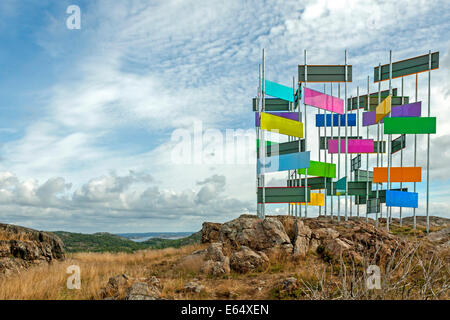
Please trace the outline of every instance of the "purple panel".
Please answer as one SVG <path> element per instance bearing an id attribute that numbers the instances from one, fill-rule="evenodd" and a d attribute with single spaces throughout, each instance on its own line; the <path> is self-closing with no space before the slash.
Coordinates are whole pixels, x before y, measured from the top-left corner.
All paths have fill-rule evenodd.
<path id="1" fill-rule="evenodd" d="M 366 112 L 363 112 L 363 126 L 368 126 L 376 124 L 376 111 L 370 111 Z M 381 119 L 380 123 L 384 123 L 384 119 L 385 118 Z"/>
<path id="2" fill-rule="evenodd" d="M 343 100 L 323 93 L 318 91 L 313 90 L 308 88 L 304 88 L 304 103 L 311 106 L 337 113 L 343 114 Z"/>
<path id="3" fill-rule="evenodd" d="M 297 112 L 266 112 L 266 113 L 277 116 L 292 120 L 299 121 L 299 113 Z M 256 127 L 260 127 L 260 114 L 259 112 L 255 112 L 255 125 Z"/>
<path id="4" fill-rule="evenodd" d="M 348 139 L 348 153 L 374 153 L 374 144 L 372 139 Z M 328 153 L 338 153 L 338 139 L 330 139 L 328 142 Z M 340 152 L 345 154 L 345 137 L 343 140 L 341 137 L 341 147 Z"/>
<path id="5" fill-rule="evenodd" d="M 401 106 L 392 107 L 392 111 L 391 116 L 394 117 L 420 117 L 421 115 L 421 102 L 420 101 L 414 103 L 401 105 Z"/>

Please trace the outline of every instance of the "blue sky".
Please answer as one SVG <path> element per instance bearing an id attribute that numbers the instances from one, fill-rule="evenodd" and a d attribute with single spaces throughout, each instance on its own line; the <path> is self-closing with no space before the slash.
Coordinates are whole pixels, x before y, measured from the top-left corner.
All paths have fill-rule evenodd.
<path id="1" fill-rule="evenodd" d="M 438 133 L 432 137 L 431 162 L 431 214 L 449 216 L 449 201 L 450 135 L 448 109 L 450 103 L 449 58 L 450 4 L 446 1 L 183 1 L 22 1 L 2 0 L 0 4 L 0 161 L 0 221 L 41 229 L 92 232 L 196 231 L 203 221 L 226 221 L 242 214 L 255 212 L 255 164 L 174 164 L 170 157 L 176 145 L 171 136 L 176 129 L 191 130 L 200 120 L 205 130 L 216 129 L 224 134 L 227 129 L 252 130 L 254 124 L 251 102 L 256 93 L 258 68 L 262 48 L 266 49 L 267 78 L 289 86 L 297 72 L 296 66 L 303 63 L 303 50 L 307 50 L 309 64 L 343 64 L 345 48 L 353 68 L 353 81 L 348 88 L 348 95 L 355 95 L 357 86 L 365 93 L 367 75 L 373 76 L 373 66 L 389 62 L 389 49 L 393 50 L 394 61 L 425 54 L 430 50 L 440 52 L 440 69 L 432 72 L 432 115 L 438 116 Z M 81 8 L 81 30 L 66 29 L 66 7 L 75 4 Z M 427 104 L 426 73 L 419 76 L 419 100 Z M 419 166 L 425 166 L 425 137 L 419 137 Z M 405 94 L 414 97 L 414 77 L 406 77 Z M 268 178 L 271 185 L 282 185 L 285 174 L 273 174 Z M 404 154 L 405 164 L 412 165 L 412 137 Z M 308 138 L 315 145 L 318 130 L 311 125 Z M 267 211 L 284 214 L 286 206 L 270 206 Z M 424 193 L 420 193 L 418 214 L 424 214 Z M 400 80 L 393 80 L 393 86 L 400 89 Z M 313 123 L 314 110 L 308 116 L 309 124 Z M 378 90 L 371 78 L 371 92 Z M 418 185 L 419 192 L 424 191 L 425 182 Z M 394 155 L 394 164 L 399 163 L 399 155 Z M 317 159 L 317 151 L 314 147 L 311 155 Z M 412 210 L 404 210 L 405 215 L 410 215 Z"/>

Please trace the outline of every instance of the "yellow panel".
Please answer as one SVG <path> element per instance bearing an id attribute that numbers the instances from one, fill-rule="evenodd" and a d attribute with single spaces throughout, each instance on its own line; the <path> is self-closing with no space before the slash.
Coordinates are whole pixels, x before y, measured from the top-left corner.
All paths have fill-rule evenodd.
<path id="1" fill-rule="evenodd" d="M 321 193 L 312 193 L 312 192 L 310 193 L 311 201 L 307 203 L 309 204 L 307 205 L 316 206 L 324 206 L 325 204 L 325 194 Z M 302 203 L 291 203 L 292 205 L 297 204 L 304 204 L 304 202 L 300 202 Z"/>
<path id="2" fill-rule="evenodd" d="M 303 123 L 289 119 L 262 112 L 261 115 L 261 129 L 279 133 L 282 134 L 293 136 L 300 138 L 303 138 Z"/>
<path id="3" fill-rule="evenodd" d="M 387 115 L 391 112 L 391 106 L 392 96 L 390 95 L 380 103 L 376 108 L 376 123 L 377 123 Z"/>

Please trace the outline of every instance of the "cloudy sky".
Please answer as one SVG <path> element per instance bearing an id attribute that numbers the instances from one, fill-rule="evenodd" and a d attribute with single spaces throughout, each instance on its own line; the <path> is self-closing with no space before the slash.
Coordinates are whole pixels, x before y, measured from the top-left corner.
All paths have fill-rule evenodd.
<path id="1" fill-rule="evenodd" d="M 1 0 L 0 5 L 0 221 L 39 229 L 91 232 L 197 231 L 203 221 L 226 221 L 245 213 L 255 213 L 256 206 L 254 157 L 245 145 L 235 145 L 225 138 L 228 129 L 254 133 L 254 118 L 250 100 L 256 95 L 258 71 L 262 47 L 266 50 L 266 78 L 290 86 L 299 64 L 303 64 L 305 48 L 309 64 L 344 64 L 344 50 L 348 49 L 348 63 L 353 65 L 353 82 L 348 85 L 348 96 L 356 95 L 357 85 L 365 94 L 369 75 L 371 92 L 379 89 L 373 82 L 373 66 L 389 63 L 389 50 L 392 48 L 394 61 L 425 54 L 430 50 L 440 52 L 440 68 L 431 73 L 431 116 L 438 116 L 438 133 L 431 140 L 430 214 L 450 217 L 449 209 L 450 129 L 448 125 L 450 101 L 450 3 L 446 1 L 399 0 L 395 1 L 203 1 L 109 0 L 87 1 L 27 1 Z M 69 30 L 66 26 L 68 5 L 78 5 L 81 9 L 81 29 Z M 313 159 L 317 159 L 317 129 L 313 126 L 314 108 L 308 115 L 308 137 Z M 418 99 L 427 106 L 427 73 L 419 74 Z M 404 93 L 414 102 L 415 76 L 404 78 Z M 426 138 L 418 137 L 418 166 L 425 166 Z M 416 214 L 425 215 L 425 181 L 418 185 L 420 207 Z M 403 165 L 412 165 L 413 138 L 408 136 Z M 270 185 L 281 185 L 286 174 L 268 175 Z M 286 213 L 286 206 L 267 206 L 267 212 Z M 180 140 L 193 147 L 180 154 Z M 397 79 L 391 84 L 400 90 L 401 82 Z M 399 165 L 399 153 L 394 156 L 394 165 Z M 404 209 L 404 215 L 412 215 L 411 209 Z M 317 210 L 311 209 L 308 214 L 316 216 Z M 383 81 L 382 90 L 387 89 L 388 83 Z M 322 84 L 311 88 L 323 90 Z M 332 91 L 337 96 L 337 84 Z M 197 143 L 203 135 L 202 146 Z"/>

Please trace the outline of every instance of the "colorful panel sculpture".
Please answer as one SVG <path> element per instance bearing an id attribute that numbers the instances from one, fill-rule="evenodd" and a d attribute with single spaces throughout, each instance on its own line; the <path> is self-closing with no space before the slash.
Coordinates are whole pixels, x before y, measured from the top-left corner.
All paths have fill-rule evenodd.
<path id="1" fill-rule="evenodd" d="M 281 155 L 300 152 L 305 152 L 306 150 L 305 146 L 305 142 L 304 138 L 299 140 L 291 141 L 290 142 L 276 143 L 271 142 L 273 143 L 271 145 L 267 145 L 266 150 L 266 156 L 268 157 L 276 155 Z M 258 159 L 260 157 L 259 153 L 259 149 L 257 149 L 257 155 Z"/>
<path id="2" fill-rule="evenodd" d="M 336 190 L 343 191 L 347 190 L 346 189 L 346 183 L 347 179 L 348 178 L 344 177 L 340 179 L 339 179 L 336 184 Z"/>
<path id="3" fill-rule="evenodd" d="M 285 86 L 268 80 L 265 80 L 265 94 L 269 95 L 270 96 L 282 99 L 290 102 L 294 102 L 294 90 L 290 87 Z"/>
<path id="4" fill-rule="evenodd" d="M 305 187 L 265 187 L 265 203 L 284 203 L 301 202 L 305 202 Z M 258 203 L 262 203 L 263 198 L 263 194 L 262 189 L 264 188 L 258 187 L 257 199 Z M 307 188 L 306 193 L 307 201 L 310 201 L 310 194 L 311 192 L 309 188 Z"/>
<path id="5" fill-rule="evenodd" d="M 436 117 L 396 117 L 394 118 L 386 118 L 384 124 L 384 134 L 432 134 L 436 133 Z"/>
<path id="6" fill-rule="evenodd" d="M 264 172 L 266 173 L 270 172 L 274 172 L 290 170 L 295 170 L 299 168 L 309 168 L 310 164 L 310 151 L 305 152 L 300 152 L 288 154 L 279 155 L 275 155 L 270 157 L 266 157 L 265 160 Z M 257 172 L 260 174 L 262 165 L 260 160 L 258 160 L 257 165 Z"/>
<path id="7" fill-rule="evenodd" d="M 301 82 L 345 82 L 345 65 L 306 65 L 306 69 L 304 65 L 298 65 L 298 81 Z M 352 65 L 347 65 L 347 82 L 352 82 Z M 305 77 L 305 70 L 307 70 L 307 77 Z"/>
<path id="8" fill-rule="evenodd" d="M 269 114 L 264 112 L 265 113 L 261 113 L 261 129 L 279 133 L 282 134 L 293 136 L 300 138 L 303 138 L 303 123 Z"/>
<path id="9" fill-rule="evenodd" d="M 349 111 L 353 110 L 357 110 L 358 106 L 358 102 L 357 97 L 351 97 L 353 98 L 348 98 L 347 102 L 347 106 Z M 364 108 L 362 109 L 368 110 L 368 103 L 367 94 L 363 95 L 359 95 L 359 109 Z M 382 100 L 386 98 L 389 94 L 389 90 L 385 90 L 380 92 L 380 95 Z M 370 93 L 370 98 L 374 99 L 372 98 L 378 99 L 378 92 L 373 92 L 375 93 Z M 393 88 L 392 91 L 392 95 L 395 96 L 397 95 L 397 88 Z M 375 106 L 378 105 L 377 101 L 375 105 Z"/>
<path id="10" fill-rule="evenodd" d="M 336 136 L 332 137 L 320 137 L 319 146 L 321 150 L 328 150 L 328 142 L 329 140 L 338 139 L 338 137 Z M 348 139 L 361 139 L 364 137 L 360 136 L 349 136 Z M 344 138 L 346 137 L 342 138 L 340 139 L 346 139 Z"/>
<path id="11" fill-rule="evenodd" d="M 421 115 L 421 102 L 419 101 L 420 102 L 416 102 L 408 104 L 392 107 L 391 117 L 420 117 Z"/>
<path id="12" fill-rule="evenodd" d="M 313 176 L 322 177 L 335 178 L 336 176 L 336 165 L 332 163 L 321 162 L 317 161 L 310 161 L 310 166 L 307 171 L 308 175 Z M 305 174 L 306 170 L 304 169 L 298 169 L 298 174 Z"/>
<path id="13" fill-rule="evenodd" d="M 399 137 L 391 141 L 391 154 L 393 154 L 397 152 L 406 147 L 406 135 L 404 134 Z"/>
<path id="14" fill-rule="evenodd" d="M 311 201 L 307 203 L 308 205 L 313 206 L 324 206 L 325 204 L 325 195 L 321 193 L 314 193 L 312 192 L 310 193 Z M 305 204 L 305 202 L 300 202 L 298 203 L 290 203 L 293 204 Z"/>
<path id="15" fill-rule="evenodd" d="M 290 102 L 288 101 L 276 98 L 265 98 L 265 111 L 267 112 L 282 111 L 286 111 L 286 112 L 290 110 Z M 253 111 L 259 111 L 257 100 L 256 98 L 253 98 Z"/>
<path id="16" fill-rule="evenodd" d="M 375 119 L 376 123 L 377 123 L 382 119 L 388 115 L 391 111 L 391 97 L 390 95 L 380 103 L 376 108 Z"/>
<path id="17" fill-rule="evenodd" d="M 337 113 L 342 114 L 344 113 L 343 108 L 343 100 L 323 93 L 318 91 L 313 90 L 308 88 L 304 88 L 304 104 L 308 105 L 329 111 Z"/>
<path id="18" fill-rule="evenodd" d="M 354 174 L 355 180 L 356 181 L 361 182 L 368 181 L 372 181 L 373 179 L 373 171 L 369 171 L 365 170 L 357 169 Z"/>
<path id="19" fill-rule="evenodd" d="M 299 121 L 299 112 L 267 112 L 265 113 L 269 114 L 287 119 L 293 120 L 295 121 Z M 260 126 L 260 114 L 261 113 L 257 112 L 255 114 L 255 126 L 258 127 Z"/>
<path id="20" fill-rule="evenodd" d="M 374 141 L 371 139 L 348 139 L 348 153 L 373 153 L 374 149 Z M 338 139 L 330 139 L 328 142 L 328 152 L 331 154 L 338 153 Z M 341 138 L 341 142 L 340 151 L 341 153 L 345 153 L 345 138 Z"/>
<path id="21" fill-rule="evenodd" d="M 417 208 L 418 208 L 418 193 L 414 192 L 407 192 L 390 190 L 386 190 L 386 206 L 402 207 Z"/>
<path id="22" fill-rule="evenodd" d="M 336 114 L 333 114 L 333 119 L 331 114 L 327 114 L 326 117 L 326 126 L 330 128 L 332 123 L 334 128 L 339 126 L 339 121 L 340 119 L 340 124 L 341 126 L 345 126 L 345 114 L 340 115 Z M 325 127 L 325 115 L 323 114 L 316 114 L 316 127 Z M 347 126 L 351 127 L 356 126 L 356 114 L 347 114 Z"/>
<path id="23" fill-rule="evenodd" d="M 419 182 L 423 181 L 421 180 L 422 172 L 421 167 L 389 167 L 389 176 L 390 174 L 389 182 Z M 388 167 L 375 167 L 373 173 L 373 183 L 379 183 L 388 182 Z"/>
<path id="24" fill-rule="evenodd" d="M 392 79 L 399 77 L 405 76 L 426 71 L 429 69 L 429 54 L 420 56 L 392 63 Z M 431 54 L 431 70 L 439 68 L 439 52 L 435 52 Z M 381 65 L 381 81 L 388 80 L 389 78 L 389 64 Z M 379 73 L 379 66 L 374 68 L 374 82 L 380 82 Z"/>

